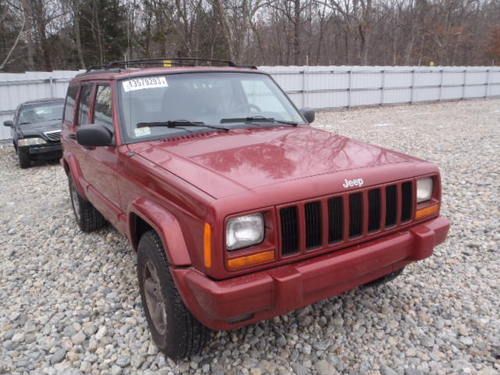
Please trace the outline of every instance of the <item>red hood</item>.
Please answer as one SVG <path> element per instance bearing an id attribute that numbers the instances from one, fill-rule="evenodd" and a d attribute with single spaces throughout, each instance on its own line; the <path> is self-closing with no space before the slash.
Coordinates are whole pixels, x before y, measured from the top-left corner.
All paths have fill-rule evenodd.
<path id="1" fill-rule="evenodd" d="M 203 135 L 181 137 L 175 140 L 150 142 L 130 145 L 131 149 L 141 156 L 173 173 L 211 195 L 217 198 L 284 182 L 292 180 L 365 168 L 370 168 L 412 162 L 420 162 L 416 158 L 306 126 L 295 128 L 289 126 L 269 129 L 242 129 L 224 133 L 210 133 Z"/>

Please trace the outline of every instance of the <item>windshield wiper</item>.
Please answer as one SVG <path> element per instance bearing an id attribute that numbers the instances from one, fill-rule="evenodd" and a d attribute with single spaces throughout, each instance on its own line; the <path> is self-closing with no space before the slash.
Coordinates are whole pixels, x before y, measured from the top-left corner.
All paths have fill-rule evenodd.
<path id="1" fill-rule="evenodd" d="M 290 121 L 278 120 L 272 117 L 254 116 L 248 116 L 250 117 L 232 118 L 224 118 L 220 120 L 221 124 L 225 123 L 242 122 L 266 122 L 282 124 L 295 126 L 299 125 L 297 124 L 299 123 Z"/>
<path id="2" fill-rule="evenodd" d="M 224 127 L 220 127 L 212 125 L 205 124 L 204 122 L 195 122 L 187 120 L 168 120 L 170 121 L 154 122 L 141 122 L 136 125 L 137 128 L 152 127 L 165 127 L 169 128 L 186 127 L 202 127 L 214 129 L 218 130 L 229 131 L 230 129 Z"/>

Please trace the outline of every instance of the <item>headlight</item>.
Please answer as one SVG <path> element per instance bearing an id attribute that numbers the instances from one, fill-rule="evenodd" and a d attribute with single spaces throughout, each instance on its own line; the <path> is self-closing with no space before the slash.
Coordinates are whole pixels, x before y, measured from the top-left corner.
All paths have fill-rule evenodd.
<path id="1" fill-rule="evenodd" d="M 41 138 L 37 137 L 33 137 L 31 138 L 27 138 L 19 139 L 18 141 L 18 145 L 21 146 L 37 145 L 44 144 L 47 142 Z"/>
<path id="2" fill-rule="evenodd" d="M 431 178 L 425 178 L 417 180 L 417 203 L 428 201 L 432 198 L 433 186 L 433 179 Z"/>
<path id="3" fill-rule="evenodd" d="M 226 248 L 229 250 L 234 250 L 263 242 L 264 234 L 264 220 L 262 214 L 252 214 L 229 219 L 226 228 Z"/>

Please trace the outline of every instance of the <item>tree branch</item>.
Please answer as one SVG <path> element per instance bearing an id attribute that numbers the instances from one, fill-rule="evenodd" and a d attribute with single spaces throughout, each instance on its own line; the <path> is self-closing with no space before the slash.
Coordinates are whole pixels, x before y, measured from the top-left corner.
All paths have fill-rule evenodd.
<path id="1" fill-rule="evenodd" d="M 21 13 L 22 17 L 22 24 L 18 34 L 13 44 L 2 63 L 1 65 L 0 63 L 0 71 L 4 69 L 4 68 L 8 62 L 13 52 L 17 46 L 21 37 L 22 33 L 23 33 L 26 19 L 25 20 L 24 12 Z"/>

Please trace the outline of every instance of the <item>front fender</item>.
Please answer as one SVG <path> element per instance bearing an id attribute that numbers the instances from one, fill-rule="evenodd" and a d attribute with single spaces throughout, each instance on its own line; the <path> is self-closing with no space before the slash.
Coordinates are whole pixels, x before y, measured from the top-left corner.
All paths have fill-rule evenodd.
<path id="1" fill-rule="evenodd" d="M 163 207 L 152 201 L 145 198 L 139 198 L 132 203 L 129 209 L 129 224 L 129 238 L 135 248 L 139 240 L 136 235 L 136 228 L 134 224 L 133 215 L 137 216 L 151 226 L 161 238 L 169 264 L 174 267 L 184 266 L 188 266 L 192 264 L 191 260 L 180 225 L 176 217 Z"/>
<path id="2" fill-rule="evenodd" d="M 69 153 L 64 153 L 62 158 L 61 158 L 60 162 L 64 168 L 67 175 L 71 177 L 74 183 L 79 194 L 87 200 L 86 190 L 83 182 L 84 182 L 79 164 L 76 158 L 73 154 Z"/>

